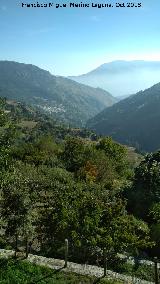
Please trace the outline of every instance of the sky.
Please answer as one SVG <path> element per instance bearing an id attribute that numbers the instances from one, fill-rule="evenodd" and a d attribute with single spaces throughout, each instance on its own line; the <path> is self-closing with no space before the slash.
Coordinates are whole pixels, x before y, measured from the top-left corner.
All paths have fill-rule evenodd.
<path id="1" fill-rule="evenodd" d="M 49 8 L 32 8 L 22 7 L 22 4 L 33 3 L 38 4 L 36 0 L 0 0 L 0 60 L 9 60 L 36 65 L 51 72 L 52 74 L 66 76 L 84 74 L 94 69 L 104 63 L 116 60 L 160 60 L 160 0 L 151 0 L 133 1 L 134 4 L 141 3 L 142 7 L 138 8 L 115 7 L 116 1 L 112 0 L 83 1 L 57 0 L 39 0 L 38 3 L 48 4 L 53 2 L 53 7 Z M 89 4 L 90 8 L 71 8 L 69 3 Z M 94 4 L 111 3 L 114 7 L 106 8 L 102 8 L 90 7 Z M 54 8 L 56 4 L 66 4 L 67 7 Z M 118 3 L 129 3 L 126 0 Z"/>

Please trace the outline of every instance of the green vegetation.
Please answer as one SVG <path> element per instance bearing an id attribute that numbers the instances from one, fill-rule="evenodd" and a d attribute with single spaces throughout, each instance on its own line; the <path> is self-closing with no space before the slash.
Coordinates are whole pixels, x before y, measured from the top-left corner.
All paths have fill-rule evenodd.
<path id="1" fill-rule="evenodd" d="M 144 220 L 148 223 L 151 230 L 151 235 L 153 240 L 155 241 L 156 245 L 154 249 L 157 255 L 160 255 L 160 251 L 159 247 L 160 243 L 160 151 L 154 153 L 146 155 L 145 159 L 142 161 L 135 171 L 135 176 L 133 182 L 132 188 L 127 191 L 126 195 L 128 199 L 128 210 L 138 217 Z"/>
<path id="2" fill-rule="evenodd" d="M 62 283 L 71 284 L 81 284 L 93 284 L 96 279 L 92 277 L 78 275 L 73 273 L 65 273 L 62 271 L 55 271 L 51 269 L 33 264 L 31 264 L 25 261 L 18 261 L 12 260 L 0 259 L 0 283 L 4 284 L 8 283 L 17 284 L 22 284 L 20 283 L 27 284 L 29 283 L 50 284 L 54 283 L 59 284 L 64 284 Z M 98 282 L 101 284 L 121 284 L 121 282 L 102 279 Z"/>
<path id="3" fill-rule="evenodd" d="M 134 265 L 130 263 L 126 263 L 125 261 L 120 260 L 116 262 L 112 268 L 113 269 L 117 272 L 123 274 L 139 278 L 147 281 L 154 282 L 155 280 L 155 275 L 154 266 L 151 266 L 143 264 L 137 264 L 139 263 L 134 264 Z"/>
<path id="4" fill-rule="evenodd" d="M 88 119 L 95 115 L 105 107 L 112 105 L 117 100 L 107 92 L 99 88 L 94 88 L 80 84 L 66 78 L 53 76 L 48 72 L 33 65 L 19 63 L 8 61 L 0 61 L 0 96 L 12 100 L 17 100 L 29 104 L 36 107 L 45 113 L 50 114 L 54 119 L 75 127 L 83 127 Z"/>
<path id="5" fill-rule="evenodd" d="M 113 141 L 110 137 L 98 138 L 91 132 L 74 129 L 67 129 L 63 126 L 58 125 L 50 118 L 25 105 L 9 103 L 2 99 L 0 114 L 1 118 L 0 161 L 1 172 L 0 177 L 0 218 L 1 236 L 0 243 L 2 248 L 10 246 L 15 249 L 15 257 L 18 251 L 25 251 L 27 257 L 29 252 L 57 258 L 64 258 L 64 240 L 69 239 L 69 254 L 68 259 L 75 262 L 95 264 L 103 264 L 104 252 L 107 256 L 107 264 L 114 268 L 117 253 L 140 256 L 142 254 L 148 254 L 148 256 L 158 256 L 160 219 L 159 204 L 160 200 L 159 179 L 159 152 L 146 156 L 136 168 L 137 162 L 129 157 L 127 148 Z M 22 121 L 33 121 L 37 123 L 27 127 Z M 140 270 L 132 269 L 135 274 Z M 148 276 L 144 276 L 146 280 Z"/>
<path id="6" fill-rule="evenodd" d="M 142 91 L 119 102 L 108 108 L 107 108 L 88 121 L 87 126 L 95 131 L 99 134 L 110 136 L 117 141 L 124 144 L 132 146 L 136 148 L 142 152 L 148 152 L 155 151 L 160 149 L 160 134 L 159 130 L 160 110 L 160 82 L 152 87 L 144 91 Z"/>

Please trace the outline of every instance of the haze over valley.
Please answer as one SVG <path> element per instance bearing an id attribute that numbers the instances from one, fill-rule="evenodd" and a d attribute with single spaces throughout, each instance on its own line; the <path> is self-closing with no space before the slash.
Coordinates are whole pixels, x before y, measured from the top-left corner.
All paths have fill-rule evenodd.
<path id="1" fill-rule="evenodd" d="M 160 148 L 159 136 L 160 92 L 159 83 L 143 91 L 141 91 L 127 98 L 120 101 L 107 91 L 100 88 L 94 88 L 64 77 L 56 76 L 34 65 L 19 63 L 11 61 L 0 61 L 0 96 L 12 100 L 17 100 L 36 107 L 40 111 L 53 117 L 58 123 L 62 123 L 67 126 L 80 127 L 88 127 L 93 130 L 98 134 L 110 136 L 121 143 L 134 147 L 142 151 L 153 151 Z M 98 81 L 102 74 L 106 76 L 106 69 L 108 74 L 108 78 L 112 78 L 112 84 L 115 77 L 113 87 L 122 92 L 123 87 L 132 87 L 127 80 L 126 76 L 130 76 L 132 82 L 134 80 L 134 87 L 138 88 L 136 79 L 131 77 L 131 73 L 135 74 L 140 74 L 142 70 L 142 66 L 150 66 L 153 70 L 153 74 L 157 69 L 156 77 L 158 81 L 160 62 L 151 62 L 137 61 L 131 62 L 117 61 L 109 64 L 105 64 L 101 67 L 90 73 L 96 76 L 98 70 L 99 74 Z M 117 79 L 120 73 L 121 78 L 126 79 L 126 84 L 118 83 Z"/>
<path id="2" fill-rule="evenodd" d="M 72 76 L 68 77 L 78 82 L 94 87 L 99 87 L 106 90 L 116 97 L 121 97 L 128 96 L 142 90 L 144 90 L 159 82 L 160 80 L 160 61 L 152 61 L 136 60 L 130 61 L 118 60 L 113 62 L 105 63 L 88 73 L 78 76 Z"/>

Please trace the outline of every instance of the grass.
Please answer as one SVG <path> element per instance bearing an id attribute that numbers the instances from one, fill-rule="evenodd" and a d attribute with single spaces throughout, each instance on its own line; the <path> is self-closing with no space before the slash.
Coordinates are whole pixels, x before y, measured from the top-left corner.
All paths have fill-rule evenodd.
<path id="1" fill-rule="evenodd" d="M 22 284 L 20 283 L 27 284 L 62 284 L 91 284 L 95 283 L 106 284 L 121 284 L 121 282 L 113 281 L 115 280 L 111 281 L 104 279 L 97 279 L 93 277 L 79 275 L 74 273 L 65 273 L 61 270 L 54 270 L 41 266 L 35 265 L 37 264 L 32 264 L 26 261 L 12 259 L 8 259 L 0 258 L 0 283 L 3 284 Z"/>

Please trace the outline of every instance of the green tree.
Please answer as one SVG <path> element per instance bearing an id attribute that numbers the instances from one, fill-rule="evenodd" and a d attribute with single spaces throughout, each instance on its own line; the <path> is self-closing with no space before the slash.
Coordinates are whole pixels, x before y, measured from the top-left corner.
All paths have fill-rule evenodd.
<path id="1" fill-rule="evenodd" d="M 9 171 L 4 174 L 3 179 L 1 183 L 2 196 L 1 203 L 1 215 L 6 224 L 6 228 L 5 232 L 7 236 L 11 238 L 14 236 L 15 242 L 15 254 L 16 256 L 18 241 L 18 237 L 25 238 L 26 242 L 26 253 L 27 255 L 28 242 L 28 238 L 33 232 L 33 227 L 32 223 L 34 219 L 34 213 L 33 209 L 34 205 L 34 193 L 32 193 L 30 185 L 31 181 L 29 179 L 28 170 L 32 176 L 34 171 L 33 167 L 29 167 L 24 165 L 21 163 Z"/>
<path id="2" fill-rule="evenodd" d="M 150 221 L 151 237 L 154 242 L 155 240 L 156 245 L 154 249 L 153 250 L 154 255 L 159 256 L 160 256 L 160 202 L 154 204 L 153 205 L 150 210 L 149 215 L 151 219 Z"/>
<path id="3" fill-rule="evenodd" d="M 12 147 L 12 157 L 17 160 L 20 160 L 26 163 L 33 164 L 37 166 L 42 165 L 47 165 L 52 167 L 55 166 L 60 166 L 60 162 L 58 158 L 59 155 L 61 151 L 61 147 L 56 143 L 55 142 L 52 136 L 47 135 L 45 136 L 41 136 L 33 142 L 28 143 L 24 142 L 17 146 Z"/>
<path id="4" fill-rule="evenodd" d="M 52 188 L 51 191 L 52 197 L 48 202 L 47 209 L 42 209 L 39 220 L 39 232 L 43 233 L 44 248 L 44 250 L 54 254 L 63 246 L 64 238 L 68 238 L 71 245 L 71 255 L 78 260 L 83 260 L 94 258 L 97 249 L 102 252 L 105 248 L 109 254 L 126 251 L 132 252 L 139 249 L 151 245 L 148 235 L 149 234 L 149 230 L 146 224 L 141 221 L 136 220 L 133 216 L 128 216 L 125 208 L 125 204 L 120 197 L 116 196 L 113 192 L 107 191 L 100 184 L 88 183 L 77 183 L 68 179 L 67 183 L 61 182 L 52 184 Z M 45 248 L 49 246 L 49 250 Z"/>
<path id="5" fill-rule="evenodd" d="M 135 175 L 132 189 L 128 191 L 127 195 L 128 199 L 128 204 L 129 210 L 130 210 L 137 216 L 144 219 L 144 220 L 149 221 L 149 212 L 154 203 L 156 203 L 160 202 L 160 151 L 157 152 L 152 154 L 148 154 L 145 158 L 135 170 Z"/>
<path id="6" fill-rule="evenodd" d="M 72 172 L 77 172 L 84 164 L 87 158 L 85 154 L 85 143 L 83 139 L 75 137 L 67 137 L 67 139 L 65 141 L 64 147 L 64 151 L 62 154 L 62 158 L 66 166 L 66 169 Z"/>
<path id="7" fill-rule="evenodd" d="M 127 153 L 126 148 L 120 144 L 113 141 L 111 137 L 104 137 L 106 138 L 102 138 L 97 145 L 97 149 L 103 150 L 108 158 L 109 158 L 114 161 L 116 167 L 116 171 L 120 174 L 126 174 L 127 166 L 127 161 L 126 157 Z"/>
<path id="8" fill-rule="evenodd" d="M 10 147 L 15 137 L 15 127 L 12 123 L 12 122 L 3 111 L 0 111 L 0 170 L 1 172 L 7 169 L 10 162 L 11 162 Z"/>

